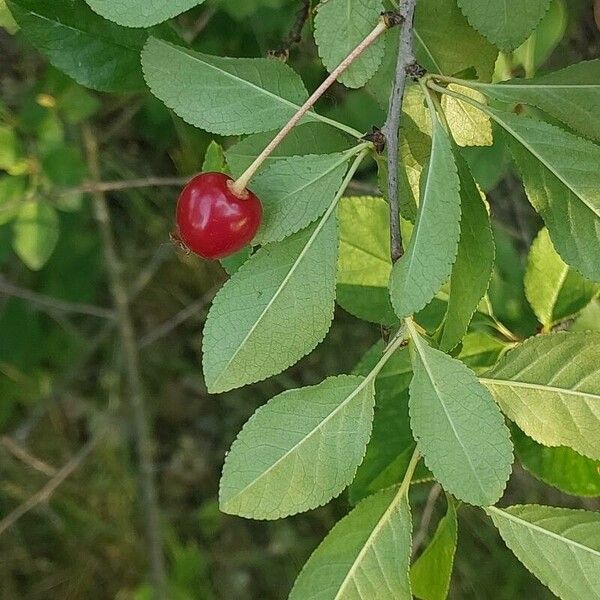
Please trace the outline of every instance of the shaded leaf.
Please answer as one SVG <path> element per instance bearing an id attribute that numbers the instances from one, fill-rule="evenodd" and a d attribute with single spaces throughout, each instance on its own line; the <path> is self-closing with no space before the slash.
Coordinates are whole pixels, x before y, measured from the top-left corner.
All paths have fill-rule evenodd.
<path id="1" fill-rule="evenodd" d="M 124 28 L 105 20 L 96 14 L 81 0 L 54 0 L 50 2 L 35 0 L 8 0 L 7 4 L 27 40 L 49 59 L 52 64 L 84 86 L 103 91 L 128 92 L 140 90 L 144 87 L 139 55 L 147 37 L 145 30 Z"/>
<path id="2" fill-rule="evenodd" d="M 526 296 L 540 322 L 549 330 L 556 323 L 580 311 L 600 292 L 600 285 L 584 278 L 576 271 L 568 266 L 560 257 L 554 248 L 547 229 L 543 228 L 533 242 L 529 255 L 524 279 Z"/>
<path id="3" fill-rule="evenodd" d="M 490 3 L 486 3 L 479 0 L 458 0 L 459 5 L 472 26 L 482 33 L 503 51 L 508 52 L 516 48 L 526 40 L 545 15 L 550 5 L 551 0 L 528 0 L 524 2 L 520 0 L 500 0 Z"/>
<path id="4" fill-rule="evenodd" d="M 458 528 L 456 510 L 453 502 L 449 497 L 447 514 L 441 519 L 430 543 L 418 559 L 413 563 L 410 573 L 410 577 L 414 596 L 422 600 L 445 600 L 448 594 L 457 543 Z"/>
<path id="5" fill-rule="evenodd" d="M 13 223 L 14 236 L 13 241 L 13 248 L 22 261 L 32 270 L 39 270 L 45 265 L 55 248 L 59 235 L 59 220 L 55 209 L 50 205 L 44 202 L 28 201 L 21 207 L 18 215 Z"/>
<path id="6" fill-rule="evenodd" d="M 188 10 L 205 0 L 170 0 L 166 2 L 162 0 L 86 0 L 92 9 L 104 18 L 128 27 L 146 27 L 160 23 Z"/>
<path id="7" fill-rule="evenodd" d="M 600 496 L 600 461 L 595 461 L 581 455 L 567 447 L 547 447 L 539 444 L 527 436 L 515 427 L 512 432 L 512 437 L 517 455 L 523 467 L 543 482 L 555 487 L 566 493 L 578 496 Z"/>
<path id="8" fill-rule="evenodd" d="M 465 335 L 470 322 L 488 288 L 494 263 L 495 247 L 488 212 L 467 165 L 461 155 L 455 154 L 460 182 L 461 212 L 460 235 L 456 260 L 452 268 L 448 306 L 443 324 L 436 334 L 441 350 L 448 351 L 455 347 Z"/>

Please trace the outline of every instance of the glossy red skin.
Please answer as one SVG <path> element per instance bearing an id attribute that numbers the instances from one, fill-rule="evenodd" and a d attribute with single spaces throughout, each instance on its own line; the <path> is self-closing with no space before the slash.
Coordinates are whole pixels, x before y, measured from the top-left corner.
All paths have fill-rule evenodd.
<path id="1" fill-rule="evenodd" d="M 191 180 L 183 190 L 178 200 L 176 217 L 178 237 L 193 252 L 207 259 L 219 259 L 235 253 L 248 244 L 254 237 L 261 223 L 262 217 L 262 206 L 260 200 L 251 192 L 247 190 L 244 198 L 237 197 L 228 186 L 234 181 L 225 174 L 212 172 L 199 174 Z"/>

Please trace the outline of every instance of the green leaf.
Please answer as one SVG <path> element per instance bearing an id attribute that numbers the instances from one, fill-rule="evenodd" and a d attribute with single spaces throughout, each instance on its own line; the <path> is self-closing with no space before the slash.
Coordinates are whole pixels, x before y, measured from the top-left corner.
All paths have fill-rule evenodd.
<path id="1" fill-rule="evenodd" d="M 347 168 L 348 162 L 356 152 L 353 150 L 349 152 L 321 155 L 291 156 L 274 162 L 260 172 L 250 184 L 251 189 L 260 198 L 263 205 L 263 222 L 252 244 L 264 244 L 281 240 L 307 226 L 321 216 L 331 204 L 340 186 Z"/>
<path id="2" fill-rule="evenodd" d="M 247 246 L 234 254 L 222 259 L 219 261 L 225 270 L 228 275 L 232 275 L 247 261 L 252 252 L 251 246 Z"/>
<path id="3" fill-rule="evenodd" d="M 499 84 L 482 84 L 469 82 L 464 85 L 472 85 L 494 99 L 505 102 L 529 104 L 560 120 L 581 135 L 600 141 L 600 60 L 596 59 L 575 64 L 561 70 L 530 79 L 515 79 Z"/>
<path id="4" fill-rule="evenodd" d="M 145 79 L 153 94 L 161 100 L 187 122 L 210 132 L 222 135 L 230 135 L 268 131 L 284 125 L 296 112 L 308 95 L 300 77 L 289 67 L 280 61 L 263 58 L 227 58 L 203 54 L 151 37 L 142 52 L 142 62 Z M 304 120 L 315 120 L 317 115 L 310 112 Z"/>
<path id="5" fill-rule="evenodd" d="M 448 595 L 457 543 L 457 517 L 454 502 L 449 497 L 447 514 L 441 519 L 432 540 L 418 559 L 413 563 L 410 573 L 413 595 L 421 600 L 445 600 Z"/>
<path id="6" fill-rule="evenodd" d="M 416 332 L 413 325 L 409 323 L 409 331 L 414 350 L 413 355 L 413 365 L 414 375 L 410 385 L 410 399 L 409 403 L 411 426 L 419 449 L 424 457 L 425 463 L 445 489 L 460 499 L 475 505 L 493 504 L 501 497 L 510 474 L 513 459 L 509 431 L 498 408 L 490 394 L 478 381 L 476 375 L 461 362 L 429 346 Z"/>
<path id="7" fill-rule="evenodd" d="M 217 142 L 213 140 L 210 143 L 205 153 L 204 159 L 202 167 L 202 172 L 216 172 L 227 173 L 227 166 L 223 149 Z"/>
<path id="8" fill-rule="evenodd" d="M 463 338 L 474 314 L 489 285 L 494 263 L 495 247 L 488 212 L 467 165 L 461 155 L 455 154 L 461 186 L 460 190 L 462 219 L 460 225 L 460 236 L 457 255 L 451 272 L 448 306 L 444 321 L 436 336 L 439 341 L 439 348 L 444 351 L 452 350 Z"/>
<path id="9" fill-rule="evenodd" d="M 309 148 L 312 153 L 325 154 L 330 154 L 350 149 L 350 138 L 339 131 L 322 123 L 315 122 L 297 126 L 289 133 L 271 155 L 263 162 L 263 168 L 292 156 L 305 155 Z M 271 131 L 249 136 L 226 150 L 227 161 L 234 176 L 239 177 L 275 136 L 279 132 Z"/>
<path id="10" fill-rule="evenodd" d="M 511 136 L 511 149 L 522 177 L 529 200 L 545 222 L 555 247 L 565 262 L 574 267 L 584 276 L 594 281 L 600 281 L 600 190 L 600 147 L 549 124 L 526 117 L 493 110 L 492 114 L 495 119 Z"/>
<path id="11" fill-rule="evenodd" d="M 548 11 L 530 37 L 518 48 L 513 53 L 513 59 L 516 64 L 524 67 L 526 77 L 533 77 L 538 69 L 545 63 L 562 40 L 569 24 L 569 14 L 564 0 L 552 0 Z"/>
<path id="12" fill-rule="evenodd" d="M 555 594 L 564 600 L 598 600 L 600 596 L 600 514 L 586 511 L 535 505 L 520 505 L 504 508 L 488 507 L 486 511 L 498 529 L 506 544 L 523 564 L 545 585 Z"/>
<path id="13" fill-rule="evenodd" d="M 540 322 L 548 331 L 556 323 L 577 313 L 590 303 L 593 298 L 597 296 L 600 291 L 600 284 L 593 283 L 583 277 L 576 271 L 568 266 L 560 257 L 554 248 L 547 229 L 543 228 L 532 244 L 528 259 L 524 282 L 526 296 Z"/>
<path id="14" fill-rule="evenodd" d="M 9 170 L 17 163 L 21 155 L 21 151 L 19 141 L 13 128 L 8 126 L 0 125 L 0 169 Z"/>
<path id="15" fill-rule="evenodd" d="M 487 373 L 481 380 L 492 392 L 505 414 L 529 436 L 545 446 L 568 446 L 589 458 L 600 460 L 600 333 L 559 333 L 531 338 L 507 353 L 494 369 Z"/>
<path id="16" fill-rule="evenodd" d="M 484 3 L 479 0 L 458 0 L 458 4 L 472 26 L 478 30 L 503 51 L 508 52 L 516 48 L 526 40 L 545 15 L 549 8 L 551 0 L 501 0 L 491 3 Z"/>
<path id="17" fill-rule="evenodd" d="M 110 20 L 127 27 L 147 27 L 158 24 L 186 11 L 203 2 L 205 0 L 170 0 L 166 2 L 162 0 L 85 0 L 93 10 L 106 19 Z"/>
<path id="18" fill-rule="evenodd" d="M 398 494 L 396 490 L 389 490 L 366 498 L 345 517 L 335 525 L 304 566 L 295 583 L 289 598 L 291 600 L 378 600 L 411 600 L 410 582 L 408 577 L 411 548 L 411 518 L 409 505 L 405 495 Z"/>
<path id="19" fill-rule="evenodd" d="M 22 261 L 32 270 L 39 270 L 45 265 L 54 250 L 59 236 L 59 220 L 55 209 L 50 205 L 43 202 L 30 201 L 23 204 L 13 224 L 14 233 L 13 248 Z"/>
<path id="20" fill-rule="evenodd" d="M 23 177 L 16 177 L 6 176 L 0 178 L 0 225 L 7 223 L 18 215 L 22 202 L 25 198 L 27 180 Z"/>
<path id="21" fill-rule="evenodd" d="M 451 75 L 472 69 L 476 72 L 478 79 L 487 81 L 491 79 L 498 53 L 497 49 L 478 32 L 471 27 L 454 0 L 418 0 L 415 13 L 414 42 L 417 60 L 430 72 Z"/>
<path id="22" fill-rule="evenodd" d="M 390 303 L 387 287 L 391 270 L 389 231 L 389 205 L 381 198 L 364 196 L 343 198 L 338 205 L 338 215 L 340 226 L 340 239 L 337 275 L 337 301 L 345 310 L 358 317 L 371 321 L 391 325 L 397 321 Z"/>
<path id="23" fill-rule="evenodd" d="M 314 35 L 319 50 L 319 54 L 326 68 L 331 72 L 341 63 L 376 26 L 384 9 L 383 0 L 328 0 L 317 7 L 317 12 L 314 22 Z M 373 45 L 366 49 L 360 57 L 337 79 L 350 88 L 360 88 L 375 74 L 381 63 L 384 51 L 384 41 L 381 37 Z"/>
<path id="24" fill-rule="evenodd" d="M 6 0 L 0 0 L 0 27 L 4 28 L 9 34 L 14 34 L 19 28 L 16 22 L 12 16 L 6 5 Z"/>
<path id="25" fill-rule="evenodd" d="M 69 187 L 77 186 L 83 182 L 87 174 L 87 167 L 79 149 L 75 146 L 63 144 L 50 147 L 41 158 L 41 163 L 44 173 L 50 180 L 54 184 L 58 186 Z"/>
<path id="26" fill-rule="evenodd" d="M 543 482 L 555 487 L 568 494 L 579 496 L 600 496 L 600 461 L 595 461 L 581 455 L 567 447 L 548 447 L 538 444 L 515 427 L 512 433 L 512 437 L 517 455 L 523 467 Z"/>
<path id="27" fill-rule="evenodd" d="M 375 383 L 376 404 L 373 425 L 373 432 L 368 444 L 366 454 L 349 489 L 350 500 L 353 504 L 373 493 L 391 486 L 401 481 L 405 473 L 415 448 L 415 443 L 411 433 L 408 412 L 408 386 L 412 377 L 412 368 L 408 349 L 400 349 L 393 354 L 377 376 Z"/>
<path id="28" fill-rule="evenodd" d="M 275 519 L 312 509 L 324 504 L 340 493 L 350 483 L 363 457 L 372 426 L 374 397 L 373 377 L 339 376 L 327 379 L 319 385 L 283 392 L 258 410 L 246 424 L 233 444 L 225 462 L 220 488 L 220 507 L 225 512 L 255 519 Z"/>
<path id="29" fill-rule="evenodd" d="M 391 302 L 398 317 L 402 319 L 419 311 L 434 297 L 450 274 L 456 254 L 460 231 L 460 208 L 459 181 L 450 141 L 436 117 L 433 124 L 433 139 L 430 159 L 427 171 L 422 175 L 421 190 L 421 199 L 414 229 L 404 256 L 394 264 L 390 280 L 390 290 Z"/>
<path id="30" fill-rule="evenodd" d="M 8 0 L 7 3 L 25 38 L 50 60 L 52 64 L 84 86 L 103 91 L 128 92 L 140 90 L 144 87 L 139 55 L 147 36 L 145 30 L 124 28 L 105 20 L 96 14 L 81 0 L 54 0 L 50 2 L 39 0 Z"/>
<path id="31" fill-rule="evenodd" d="M 333 318 L 337 251 L 337 227 L 334 215 L 327 215 L 315 226 L 294 235 L 279 243 L 267 245 L 256 252 L 225 284 L 216 297 L 207 317 L 203 338 L 204 372 L 207 386 L 211 393 L 222 392 L 267 378 L 286 369 L 312 350 L 324 339 Z"/>
<path id="32" fill-rule="evenodd" d="M 488 115 L 469 104 L 449 95 L 443 95 L 442 100 L 442 107 L 455 142 L 460 146 L 491 146 L 493 142 L 491 121 Z M 485 104 L 485 96 L 475 89 L 469 88 L 452 83 L 447 87 L 453 91 L 472 98 L 481 103 Z"/>

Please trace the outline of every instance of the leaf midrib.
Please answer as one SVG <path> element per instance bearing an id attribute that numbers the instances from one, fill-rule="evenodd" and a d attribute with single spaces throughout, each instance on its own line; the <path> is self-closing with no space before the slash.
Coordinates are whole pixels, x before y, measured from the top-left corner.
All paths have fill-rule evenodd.
<path id="1" fill-rule="evenodd" d="M 484 384 L 505 386 L 510 387 L 516 387 L 544 392 L 549 392 L 574 396 L 584 398 L 590 398 L 600 400 L 600 394 L 595 393 L 556 387 L 543 384 L 524 382 L 507 379 L 500 379 L 480 377 L 479 380 Z"/>
<path id="2" fill-rule="evenodd" d="M 443 409 L 447 419 L 450 424 L 456 439 L 462 449 L 467 460 L 483 495 L 486 496 L 486 491 L 473 464 L 472 460 L 459 435 L 456 429 L 453 421 L 449 414 L 445 404 L 442 399 L 441 394 L 436 384 L 427 362 L 424 356 L 422 343 L 417 333 L 411 334 L 411 337 L 416 347 L 424 367 L 438 398 L 439 402 Z"/>
<path id="3" fill-rule="evenodd" d="M 594 549 L 549 530 L 524 519 L 518 517 L 498 508 L 492 506 L 487 508 L 487 511 L 496 513 L 502 517 L 534 530 L 550 537 L 554 538 L 567 545 L 573 546 L 579 549 L 594 555 L 600 558 L 600 552 Z"/>
<path id="4" fill-rule="evenodd" d="M 79 29 L 73 26 L 30 10 L 24 8 L 19 5 L 18 2 L 14 2 L 23 10 L 26 11 L 29 15 L 50 23 L 54 25 L 58 25 L 61 27 L 93 39 L 100 39 L 109 45 L 113 45 L 117 47 L 122 48 L 128 51 L 136 54 L 140 51 L 140 47 L 127 45 L 114 40 L 113 38 L 102 37 L 82 29 Z"/>
<path id="5" fill-rule="evenodd" d="M 355 573 L 362 560 L 367 552 L 371 547 L 380 531 L 389 520 L 391 515 L 396 508 L 400 500 L 404 499 L 404 491 L 401 487 L 391 500 L 389 505 L 385 511 L 381 516 L 372 531 L 354 560 L 350 568 L 344 578 L 340 583 L 339 588 L 333 600 L 343 600 L 342 593 L 346 590 L 346 586 L 355 579 Z"/>

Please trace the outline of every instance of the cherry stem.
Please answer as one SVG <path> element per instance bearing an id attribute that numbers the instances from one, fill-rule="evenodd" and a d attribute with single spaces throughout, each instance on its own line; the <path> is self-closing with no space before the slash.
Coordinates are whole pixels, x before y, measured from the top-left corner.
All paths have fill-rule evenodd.
<path id="1" fill-rule="evenodd" d="M 380 21 L 367 37 L 339 64 L 300 108 L 291 119 L 240 177 L 229 186 L 232 192 L 239 197 L 244 197 L 246 188 L 249 182 L 264 162 L 290 132 L 331 86 L 343 72 L 347 70 L 353 62 L 390 27 L 383 16 Z"/>

